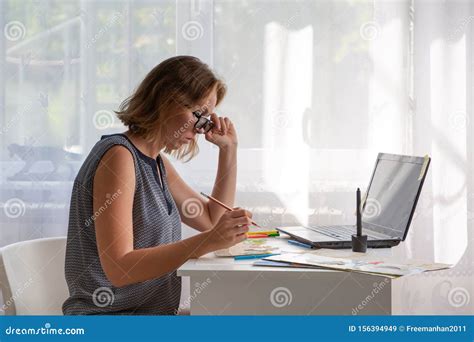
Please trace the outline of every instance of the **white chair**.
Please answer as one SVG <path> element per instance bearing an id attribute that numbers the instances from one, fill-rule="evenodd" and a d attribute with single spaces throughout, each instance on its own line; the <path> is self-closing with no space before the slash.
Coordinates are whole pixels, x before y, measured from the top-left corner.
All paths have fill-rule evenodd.
<path id="1" fill-rule="evenodd" d="M 0 286 L 2 290 L 5 314 L 10 315 L 62 315 L 62 304 L 69 295 L 64 273 L 66 237 L 48 238 L 25 241 L 6 246 L 0 249 Z"/>

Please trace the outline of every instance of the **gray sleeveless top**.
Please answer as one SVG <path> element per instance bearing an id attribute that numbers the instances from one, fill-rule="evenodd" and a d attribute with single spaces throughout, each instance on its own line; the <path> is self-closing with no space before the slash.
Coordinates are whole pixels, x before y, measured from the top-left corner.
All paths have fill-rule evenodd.
<path id="1" fill-rule="evenodd" d="M 101 266 L 96 239 L 94 218 L 101 213 L 94 213 L 92 197 L 94 176 L 100 160 L 109 149 L 116 145 L 122 145 L 130 151 L 134 159 L 136 179 L 136 185 L 133 204 L 133 229 L 134 249 L 147 248 L 175 242 L 181 239 L 181 221 L 178 209 L 168 188 L 165 167 L 160 156 L 155 160 L 139 151 L 124 134 L 115 134 L 102 137 L 93 148 L 82 166 L 74 182 L 71 199 L 65 263 L 65 274 L 70 295 L 63 304 L 63 313 L 67 315 L 81 314 L 168 315 L 176 314 L 179 305 L 181 289 L 181 280 L 174 271 L 158 278 L 122 287 L 114 287 L 107 278 Z M 160 170 L 163 187 L 161 187 L 157 170 L 157 163 Z M 120 194 L 111 194 L 110 201 Z"/>

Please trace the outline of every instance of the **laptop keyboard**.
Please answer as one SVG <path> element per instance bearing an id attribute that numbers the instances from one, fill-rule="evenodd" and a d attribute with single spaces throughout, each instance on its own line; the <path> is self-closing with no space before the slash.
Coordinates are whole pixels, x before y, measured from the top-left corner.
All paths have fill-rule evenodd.
<path id="1" fill-rule="evenodd" d="M 355 226 L 342 226 L 315 226 L 307 227 L 309 229 L 322 234 L 333 237 L 340 240 L 351 240 L 351 235 L 356 233 Z M 369 238 L 376 239 L 376 237 L 366 232 L 364 232 Z"/>

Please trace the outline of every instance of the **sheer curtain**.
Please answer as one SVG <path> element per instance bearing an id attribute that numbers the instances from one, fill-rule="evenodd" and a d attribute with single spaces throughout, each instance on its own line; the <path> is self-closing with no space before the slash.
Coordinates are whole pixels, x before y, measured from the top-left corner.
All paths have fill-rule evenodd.
<path id="1" fill-rule="evenodd" d="M 399 301 L 395 309 L 402 313 L 428 314 L 441 312 L 447 314 L 472 314 L 474 309 L 472 304 L 474 291 L 473 210 L 472 203 L 473 195 L 472 122 L 473 86 L 474 6 L 470 1 L 439 2 L 415 1 L 411 9 L 414 16 L 413 79 L 413 153 L 418 154 L 429 153 L 433 159 L 432 167 L 409 239 L 395 252 L 411 257 L 437 260 L 457 264 L 452 270 L 403 279 L 394 290 L 394 297 Z"/>
<path id="2" fill-rule="evenodd" d="M 0 231 L 0 246 L 27 239 L 66 235 L 70 194 L 73 179 L 84 157 L 101 135 L 124 129 L 112 113 L 154 65 L 175 54 L 193 54 L 210 64 L 227 82 L 229 91 L 217 114 L 231 117 L 239 133 L 239 161 L 236 205 L 246 207 L 254 213 L 255 220 L 269 227 L 281 225 L 353 223 L 354 188 L 366 188 L 378 152 L 424 155 L 429 154 L 433 160 L 407 241 L 392 250 L 396 256 L 458 263 L 454 269 L 434 275 L 404 279 L 394 285 L 394 313 L 470 313 L 473 295 L 472 172 L 472 79 L 474 11 L 469 1 L 277 1 L 254 0 L 124 1 L 13 1 L 0 1 L 0 50 L 1 174 L 2 227 Z M 212 189 L 217 163 L 217 150 L 201 139 L 199 157 L 186 164 L 173 162 L 184 179 L 197 190 L 208 192 Z M 186 236 L 194 233 L 189 228 L 183 227 Z"/>

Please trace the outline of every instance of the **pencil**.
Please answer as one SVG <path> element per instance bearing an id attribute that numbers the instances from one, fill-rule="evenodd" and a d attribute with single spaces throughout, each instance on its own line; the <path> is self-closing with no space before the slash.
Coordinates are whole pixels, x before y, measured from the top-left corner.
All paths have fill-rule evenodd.
<path id="1" fill-rule="evenodd" d="M 261 235 L 259 234 L 272 235 L 279 235 L 279 232 L 276 230 L 270 230 L 268 231 L 256 231 L 248 232 L 248 234 L 254 234 Z"/>
<path id="2" fill-rule="evenodd" d="M 279 254 L 259 254 L 257 255 L 242 255 L 236 256 L 235 255 L 234 260 L 242 260 L 251 259 L 266 258 L 272 256 L 277 255 Z"/>
<path id="3" fill-rule="evenodd" d="M 250 238 L 263 238 L 276 237 L 280 235 L 271 234 L 273 235 L 263 234 L 248 234 L 247 232 L 247 237 Z"/>
<path id="4" fill-rule="evenodd" d="M 202 192 L 201 191 L 201 195 L 202 195 L 216 203 L 220 205 L 226 209 L 230 211 L 234 211 L 235 210 L 231 208 L 225 204 L 213 197 Z M 256 226 L 262 228 L 258 224 L 253 221 L 251 221 L 252 224 Z"/>

